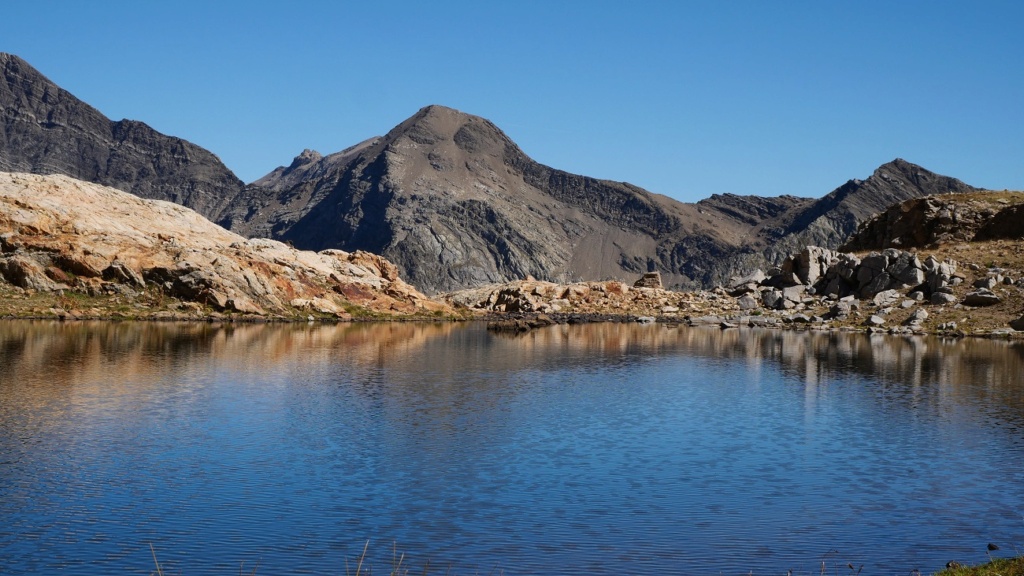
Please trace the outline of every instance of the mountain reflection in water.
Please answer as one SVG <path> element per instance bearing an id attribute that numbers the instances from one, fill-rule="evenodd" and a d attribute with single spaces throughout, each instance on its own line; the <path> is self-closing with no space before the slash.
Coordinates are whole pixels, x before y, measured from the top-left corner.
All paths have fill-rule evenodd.
<path id="1" fill-rule="evenodd" d="M 385 558 L 393 540 L 414 559 L 455 565 L 455 573 L 475 573 L 498 566 L 504 573 L 759 573 L 814 573 L 822 561 L 868 565 L 873 571 L 933 571 L 949 560 L 984 561 L 987 541 L 1024 547 L 1024 346 L 1006 341 L 620 324 L 556 326 L 513 337 L 487 333 L 480 324 L 424 323 L 304 325 L 0 322 L 0 574 L 26 574 L 59 570 L 72 574 L 146 571 L 151 542 L 187 574 L 219 573 L 262 557 L 260 573 L 336 573 L 372 538 Z"/>

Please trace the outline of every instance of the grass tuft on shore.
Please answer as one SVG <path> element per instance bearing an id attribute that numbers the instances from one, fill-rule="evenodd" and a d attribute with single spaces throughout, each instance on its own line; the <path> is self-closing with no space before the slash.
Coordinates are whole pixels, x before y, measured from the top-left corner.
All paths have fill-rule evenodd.
<path id="1" fill-rule="evenodd" d="M 950 567 L 935 574 L 935 576 L 1024 576 L 1024 555 L 1012 558 L 997 558 L 987 563 L 976 566 L 956 566 Z"/>

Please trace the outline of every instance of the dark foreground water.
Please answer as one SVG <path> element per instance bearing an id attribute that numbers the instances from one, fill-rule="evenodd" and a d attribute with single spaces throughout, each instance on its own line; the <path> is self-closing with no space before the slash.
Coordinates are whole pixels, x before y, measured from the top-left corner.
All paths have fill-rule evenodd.
<path id="1" fill-rule="evenodd" d="M 863 564 L 863 574 L 931 573 L 950 561 L 983 562 L 987 542 L 997 543 L 1002 555 L 1024 548 L 1024 347 L 1003 342 L 628 325 L 557 326 L 515 338 L 490 335 L 478 325 L 213 326 L 118 323 L 72 324 L 0 322 L 0 574 L 151 574 L 151 543 L 167 571 L 191 576 L 238 573 L 240 563 L 260 574 L 353 574 L 363 545 L 371 541 L 363 572 L 390 573 L 396 547 L 407 573 L 462 574 L 816 574 L 850 575 Z"/>

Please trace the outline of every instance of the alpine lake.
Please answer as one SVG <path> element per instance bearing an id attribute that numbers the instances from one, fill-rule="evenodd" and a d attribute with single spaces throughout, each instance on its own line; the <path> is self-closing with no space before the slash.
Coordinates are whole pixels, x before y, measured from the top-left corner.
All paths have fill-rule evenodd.
<path id="1" fill-rule="evenodd" d="M 552 326 L 517 336 L 489 333 L 481 323 L 254 324 L 4 321 L 0 323 L 0 574 L 154 574 L 184 574 L 556 574 L 829 575 L 934 573 L 952 559 L 967 564 L 998 555 L 1011 556 L 1024 549 L 1024 343 L 1011 341 L 613 323 Z"/>

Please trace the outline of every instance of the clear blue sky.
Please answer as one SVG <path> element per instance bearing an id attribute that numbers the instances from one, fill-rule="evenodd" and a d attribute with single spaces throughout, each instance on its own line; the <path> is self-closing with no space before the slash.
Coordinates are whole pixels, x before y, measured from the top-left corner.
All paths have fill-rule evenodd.
<path id="1" fill-rule="evenodd" d="M 1024 189 L 1024 3 L 1013 1 L 642 1 L 446 1 L 318 2 L 105 0 L 101 2 L 8 0 L 4 4 L 0 50 L 21 56 L 48 77 L 115 120 L 129 117 L 212 150 L 247 183 L 285 163 L 307 147 L 327 154 L 385 132 L 427 104 L 442 104 L 491 119 L 537 161 L 572 172 L 631 183 L 689 202 L 717 193 L 820 196 L 851 178 L 866 178 L 878 165 L 898 157 L 982 187 Z"/>

